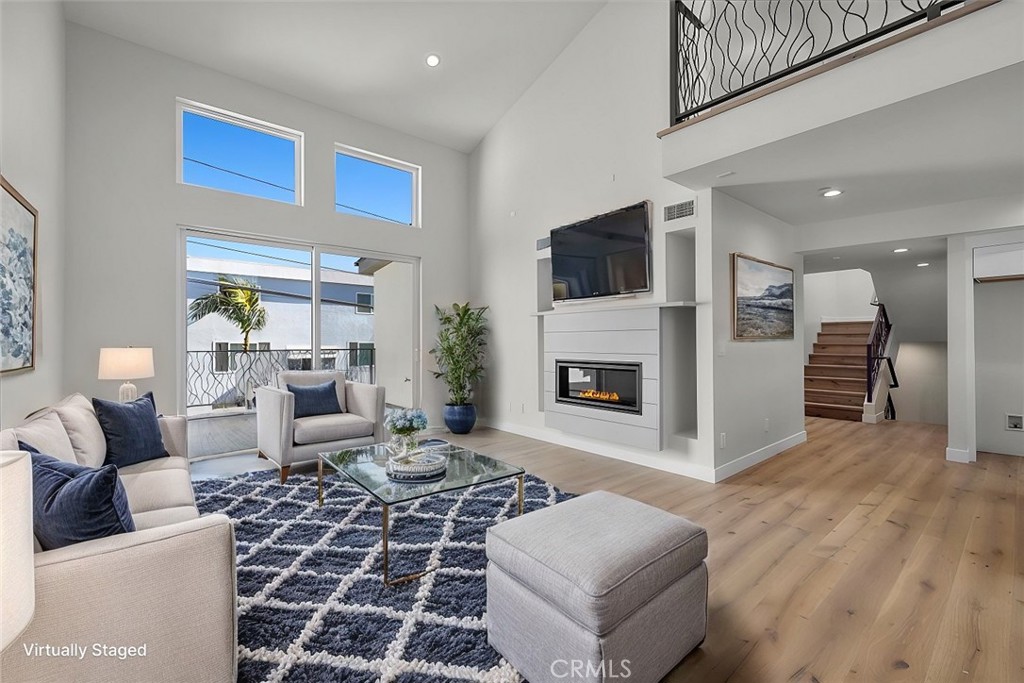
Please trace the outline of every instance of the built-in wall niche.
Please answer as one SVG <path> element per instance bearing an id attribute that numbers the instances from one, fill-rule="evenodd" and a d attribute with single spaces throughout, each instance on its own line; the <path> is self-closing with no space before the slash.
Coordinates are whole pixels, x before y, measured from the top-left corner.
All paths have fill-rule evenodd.
<path id="1" fill-rule="evenodd" d="M 691 228 L 666 232 L 666 242 L 664 263 L 666 279 L 666 301 L 689 302 L 695 300 L 695 228 Z"/>
<path id="2" fill-rule="evenodd" d="M 691 307 L 667 307 L 661 309 L 660 339 L 662 376 L 662 423 L 663 447 L 672 448 L 679 445 L 673 442 L 680 439 L 696 439 L 698 434 L 697 427 L 697 365 L 696 342 L 696 309 Z"/>
<path id="3" fill-rule="evenodd" d="M 541 312 L 553 310 L 552 264 L 550 256 L 537 259 L 537 311 Z"/>

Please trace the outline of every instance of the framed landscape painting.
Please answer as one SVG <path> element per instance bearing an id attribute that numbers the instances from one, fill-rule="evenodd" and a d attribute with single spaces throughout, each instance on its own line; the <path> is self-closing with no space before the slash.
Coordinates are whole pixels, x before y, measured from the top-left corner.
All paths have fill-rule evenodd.
<path id="1" fill-rule="evenodd" d="M 1 176 L 2 198 L 0 205 L 0 374 L 34 368 L 35 344 L 35 320 L 37 293 L 36 261 L 38 213 L 28 201 Z"/>
<path id="2" fill-rule="evenodd" d="M 732 253 L 733 340 L 746 341 L 794 339 L 794 271 L 790 268 L 739 253 Z"/>

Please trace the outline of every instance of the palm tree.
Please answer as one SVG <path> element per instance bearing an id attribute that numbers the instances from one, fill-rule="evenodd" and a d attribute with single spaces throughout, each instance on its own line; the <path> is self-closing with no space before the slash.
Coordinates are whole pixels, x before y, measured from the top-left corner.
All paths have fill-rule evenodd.
<path id="1" fill-rule="evenodd" d="M 267 312 L 261 301 L 260 289 L 255 283 L 241 278 L 218 275 L 219 288 L 217 292 L 198 297 L 188 306 L 188 324 L 194 323 L 210 314 L 220 315 L 237 327 L 243 336 L 243 352 L 249 352 L 251 332 L 263 330 L 267 322 Z"/>

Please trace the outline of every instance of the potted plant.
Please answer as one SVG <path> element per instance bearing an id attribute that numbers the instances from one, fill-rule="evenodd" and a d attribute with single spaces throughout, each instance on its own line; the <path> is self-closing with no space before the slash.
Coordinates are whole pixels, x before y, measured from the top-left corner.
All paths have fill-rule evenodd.
<path id="1" fill-rule="evenodd" d="M 476 407 L 471 402 L 473 388 L 483 375 L 484 369 L 483 365 L 487 330 L 485 314 L 487 307 L 473 308 L 468 303 L 461 305 L 455 302 L 450 309 L 435 306 L 439 327 L 435 347 L 428 352 L 434 356 L 439 371 L 432 372 L 435 377 L 443 380 L 448 387 L 448 401 L 444 408 L 443 415 L 445 424 L 453 434 L 466 434 L 472 430 L 477 416 Z"/>

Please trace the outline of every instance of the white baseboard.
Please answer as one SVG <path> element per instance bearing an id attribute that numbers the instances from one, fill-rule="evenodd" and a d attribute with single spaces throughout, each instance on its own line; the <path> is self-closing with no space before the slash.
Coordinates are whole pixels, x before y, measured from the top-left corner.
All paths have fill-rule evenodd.
<path id="1" fill-rule="evenodd" d="M 611 444 L 571 435 L 553 429 L 533 427 L 500 420 L 481 420 L 481 424 L 498 430 L 599 455 L 629 462 L 639 465 L 696 479 L 711 483 L 715 482 L 715 472 L 712 468 L 673 459 L 671 454 L 663 451 L 644 454 Z"/>
<path id="2" fill-rule="evenodd" d="M 968 450 L 951 448 L 947 446 L 946 453 L 946 459 L 949 461 L 963 463 L 971 463 L 976 461 L 976 456 L 972 456 L 972 453 Z"/>
<path id="3" fill-rule="evenodd" d="M 807 431 L 802 431 L 778 441 L 716 468 L 714 472 L 714 482 L 720 482 L 740 472 L 764 461 L 788 449 L 807 441 Z"/>

